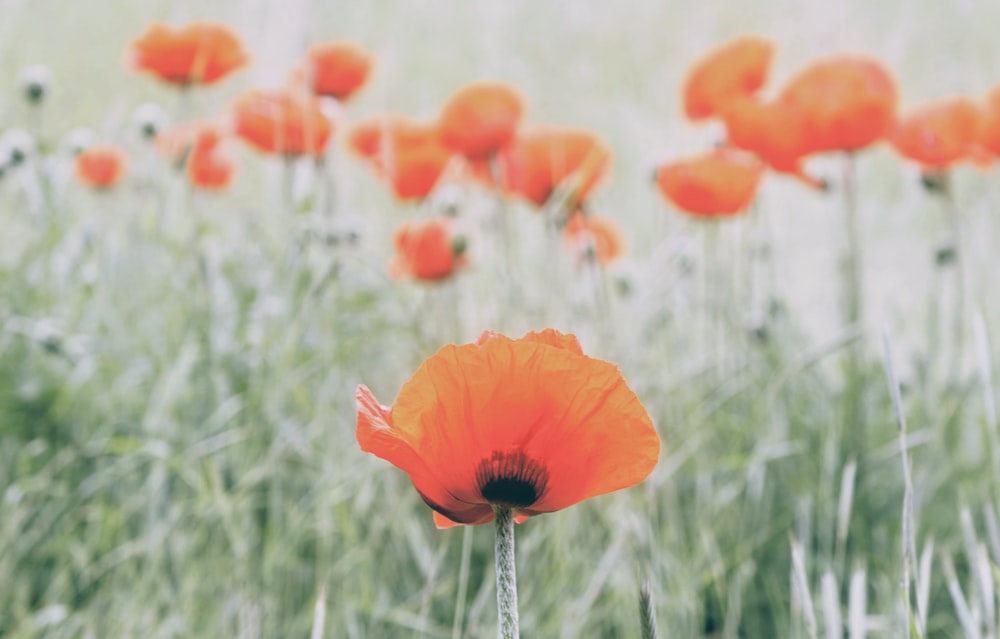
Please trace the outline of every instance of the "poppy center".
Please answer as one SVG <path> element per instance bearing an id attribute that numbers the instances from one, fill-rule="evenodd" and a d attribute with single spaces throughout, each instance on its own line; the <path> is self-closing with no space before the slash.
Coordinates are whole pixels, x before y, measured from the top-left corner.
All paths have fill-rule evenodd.
<path id="1" fill-rule="evenodd" d="M 488 503 L 520 508 L 529 506 L 536 502 L 543 494 L 547 485 L 548 473 L 542 465 L 519 452 L 509 453 L 494 451 L 491 457 L 482 460 L 477 467 L 476 476 L 481 495 Z"/>

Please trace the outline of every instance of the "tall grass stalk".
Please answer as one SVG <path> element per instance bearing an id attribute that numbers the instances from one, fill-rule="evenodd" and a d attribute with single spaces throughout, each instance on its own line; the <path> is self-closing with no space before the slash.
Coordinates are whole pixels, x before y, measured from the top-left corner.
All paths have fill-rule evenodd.
<path id="1" fill-rule="evenodd" d="M 893 409 L 899 433 L 899 444 L 904 480 L 904 491 L 902 513 L 902 559 L 903 573 L 902 577 L 903 601 L 906 618 L 904 624 L 906 638 L 912 637 L 911 630 L 915 630 L 918 637 L 924 637 L 924 628 L 918 624 L 913 628 L 913 620 L 911 590 L 911 583 L 921 584 L 919 567 L 916 563 L 915 522 L 912 472 L 909 461 L 907 441 L 907 424 L 894 364 L 891 342 L 888 333 L 883 332 L 883 362 Z M 918 609 L 917 619 L 926 618 L 925 614 Z"/>

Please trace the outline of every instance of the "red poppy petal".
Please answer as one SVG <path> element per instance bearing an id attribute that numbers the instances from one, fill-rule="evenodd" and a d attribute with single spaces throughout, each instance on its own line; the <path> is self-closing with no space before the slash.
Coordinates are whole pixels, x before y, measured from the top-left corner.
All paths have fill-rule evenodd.
<path id="1" fill-rule="evenodd" d="M 393 424 L 389 408 L 379 404 L 372 392 L 365 385 L 359 385 L 356 391 L 357 417 L 356 435 L 360 448 L 390 462 L 408 474 L 414 486 L 426 502 L 434 509 L 449 514 L 455 519 L 467 519 L 471 504 L 456 499 L 434 475 L 422 457 L 418 455 L 404 433 L 400 432 Z"/>
<path id="2" fill-rule="evenodd" d="M 649 417 L 614 365 L 581 355 L 569 347 L 558 347 L 538 341 L 538 334 L 516 341 L 497 334 L 483 337 L 478 344 L 445 347 L 428 359 L 402 388 L 390 415 L 396 432 L 409 444 L 406 452 L 434 468 L 445 492 L 464 503 L 484 502 L 477 470 L 492 456 L 519 455 L 543 476 L 538 501 L 521 509 L 525 515 L 555 510 L 589 497 L 637 483 L 651 471 L 659 455 L 659 439 Z M 542 333 L 546 338 L 566 342 L 560 334 Z"/>

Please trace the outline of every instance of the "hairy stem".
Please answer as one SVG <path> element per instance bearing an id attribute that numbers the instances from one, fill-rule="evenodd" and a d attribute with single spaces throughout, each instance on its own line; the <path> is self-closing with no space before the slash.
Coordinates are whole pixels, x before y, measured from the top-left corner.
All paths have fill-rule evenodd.
<path id="1" fill-rule="evenodd" d="M 513 510 L 508 506 L 495 505 L 494 509 L 496 536 L 496 545 L 495 549 L 497 594 L 499 622 L 499 636 L 503 639 L 518 639 L 519 635 L 516 582 Z"/>

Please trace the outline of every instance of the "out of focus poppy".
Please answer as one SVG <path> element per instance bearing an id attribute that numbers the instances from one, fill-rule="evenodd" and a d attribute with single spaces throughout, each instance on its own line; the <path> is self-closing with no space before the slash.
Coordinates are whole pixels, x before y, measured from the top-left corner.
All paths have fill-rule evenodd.
<path id="1" fill-rule="evenodd" d="M 224 155 L 220 147 L 224 135 L 219 126 L 207 123 L 188 123 L 173 127 L 157 136 L 155 142 L 157 149 L 171 160 L 178 170 L 185 170 L 192 185 L 202 190 L 220 190 L 226 188 L 231 181 L 234 171 L 234 163 L 230 158 Z"/>
<path id="2" fill-rule="evenodd" d="M 325 114 L 318 100 L 310 96 L 302 96 L 288 89 L 271 91 L 253 90 L 239 98 L 233 108 L 235 134 L 254 147 L 264 152 L 291 156 L 308 155 L 321 155 L 333 133 L 333 119 Z"/>
<path id="3" fill-rule="evenodd" d="M 453 219 L 446 217 L 435 217 L 405 223 L 397 228 L 394 234 L 395 256 L 389 267 L 390 275 L 397 278 L 410 278 L 426 281 L 440 281 L 450 276 L 466 263 L 464 237 L 453 234 Z"/>
<path id="4" fill-rule="evenodd" d="M 366 82 L 372 66 L 372 59 L 369 53 L 356 44 L 347 42 L 336 42 L 311 46 L 307 52 L 306 65 L 302 72 L 310 83 L 310 90 L 317 95 L 332 97 L 345 102 Z"/>
<path id="5" fill-rule="evenodd" d="M 570 215 L 563 230 L 563 240 L 579 255 L 593 255 L 601 265 L 607 265 L 613 262 L 624 254 L 624 240 L 619 229 L 613 220 L 604 216 L 595 214 L 585 214 L 580 210 Z"/>
<path id="6" fill-rule="evenodd" d="M 524 101 L 518 91 L 507 83 L 482 81 L 464 86 L 451 95 L 442 107 L 439 118 L 439 134 L 445 147 L 473 161 L 487 159 L 513 141 L 525 110 Z"/>
<path id="7" fill-rule="evenodd" d="M 451 160 L 453 154 L 440 143 L 436 123 L 418 121 L 394 114 L 384 114 L 356 123 L 347 134 L 347 145 L 356 153 L 369 161 L 377 174 L 389 181 L 397 198 L 401 200 L 422 199 L 432 191 Z"/>
<path id="8" fill-rule="evenodd" d="M 397 148 L 383 172 L 392 185 L 395 196 L 401 200 L 423 199 L 433 191 L 452 158 L 452 154 L 438 144 L 425 144 L 411 147 L 401 146 Z"/>
<path id="9" fill-rule="evenodd" d="M 354 123 L 346 133 L 347 145 L 353 152 L 365 159 L 374 160 L 387 149 L 399 145 L 406 147 L 439 141 L 436 124 L 417 121 L 401 115 L 388 113 L 362 119 Z"/>
<path id="10" fill-rule="evenodd" d="M 575 336 L 548 329 L 515 340 L 487 330 L 474 344 L 445 346 L 423 363 L 401 389 L 392 407 L 382 406 L 364 384 L 357 387 L 357 439 L 361 449 L 385 459 L 407 473 L 420 496 L 435 512 L 435 520 L 441 528 L 455 524 L 478 525 L 493 520 L 495 506 L 508 507 L 520 519 L 566 508 L 580 501 L 635 485 L 652 473 L 659 456 L 661 442 L 649 415 L 614 364 L 585 356 Z"/>
<path id="11" fill-rule="evenodd" d="M 984 112 L 984 118 L 982 127 L 980 140 L 983 147 L 995 155 L 1000 155 L 1000 85 L 997 85 L 988 92 L 986 98 Z"/>
<path id="12" fill-rule="evenodd" d="M 194 22 L 179 28 L 158 22 L 152 24 L 137 38 L 131 42 L 126 53 L 126 65 L 137 71 L 150 73 L 169 83 L 183 85 L 214 83 L 247 64 L 248 58 L 238 35 L 224 25 L 210 22 Z"/>
<path id="13" fill-rule="evenodd" d="M 813 188 L 822 188 L 822 182 L 807 174 L 802 166 L 802 161 L 809 152 L 809 143 L 803 116 L 796 109 L 778 102 L 763 103 L 753 98 L 734 98 L 722 110 L 726 127 L 727 143 L 737 148 L 753 152 L 776 171 L 791 174 Z"/>
<path id="14" fill-rule="evenodd" d="M 701 120 L 718 115 L 727 102 L 736 97 L 748 97 L 762 88 L 766 81 L 775 47 L 770 40 L 757 36 L 743 35 L 712 50 L 693 65 L 686 76 L 682 91 L 683 104 L 686 115 L 692 120 Z"/>
<path id="15" fill-rule="evenodd" d="M 934 100 L 915 107 L 900 120 L 890 136 L 890 141 L 900 155 L 917 162 L 928 169 L 943 169 L 960 160 L 985 161 L 990 158 L 981 144 L 985 122 L 985 113 L 975 101 L 962 95 Z"/>
<path id="16" fill-rule="evenodd" d="M 763 169 L 759 160 L 752 155 L 735 149 L 719 148 L 700 155 L 685 158 L 663 164 L 657 171 L 656 180 L 661 194 L 682 211 L 698 217 L 717 217 L 734 215 L 745 211 L 754 199 Z"/>
<path id="17" fill-rule="evenodd" d="M 502 151 L 497 158 L 498 180 L 501 187 L 539 206 L 544 205 L 560 185 L 570 180 L 576 180 L 572 197 L 575 204 L 585 200 L 609 170 L 612 160 L 612 150 L 596 135 L 588 130 L 551 126 L 536 126 L 520 132 L 512 144 Z"/>
<path id="18" fill-rule="evenodd" d="M 809 64 L 789 80 L 778 96 L 777 101 L 802 115 L 809 153 L 841 150 L 853 151 L 866 147 L 886 136 L 894 123 L 897 105 L 897 92 L 892 76 L 877 59 L 861 55 L 842 54 L 828 57 Z"/>
<path id="19" fill-rule="evenodd" d="M 187 160 L 187 173 L 191 182 L 195 187 L 206 190 L 220 190 L 226 188 L 232 180 L 234 169 L 234 164 L 232 160 L 224 155 L 219 148 L 222 137 L 215 128 L 205 127 L 199 134 L 195 140 Z"/>
<path id="20" fill-rule="evenodd" d="M 397 114 L 382 114 L 358 121 L 351 126 L 346 135 L 348 147 L 356 154 L 381 166 L 387 163 L 384 157 L 402 148 L 413 148 L 428 145 L 441 146 L 436 123 L 416 120 Z"/>
<path id="21" fill-rule="evenodd" d="M 116 185 L 123 178 L 126 168 L 126 159 L 124 154 L 119 148 L 108 145 L 95 145 L 84 150 L 75 157 L 75 173 L 77 178 L 82 184 L 95 189 L 108 189 Z"/>

